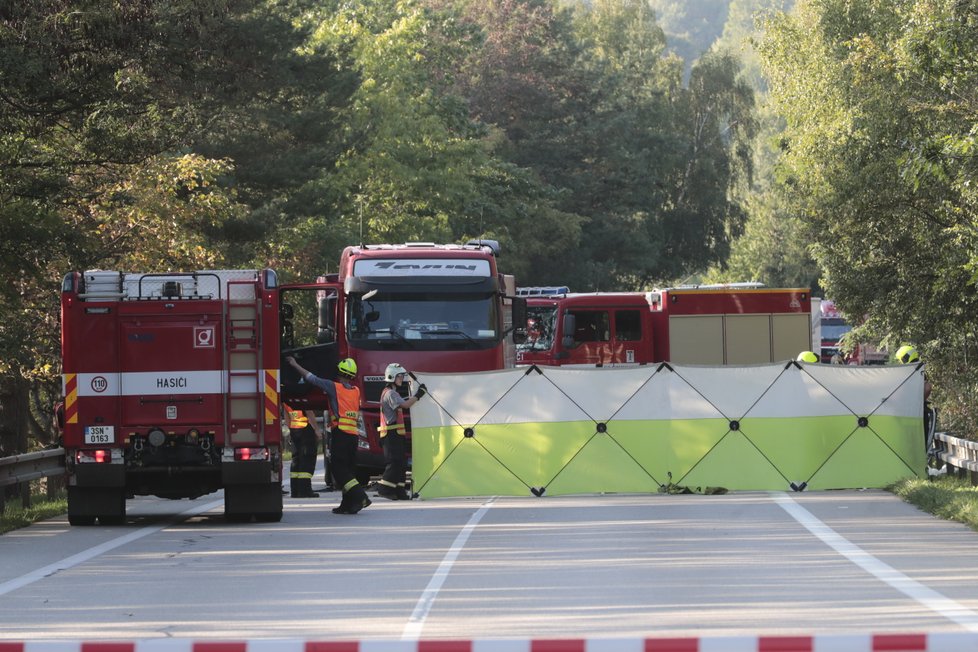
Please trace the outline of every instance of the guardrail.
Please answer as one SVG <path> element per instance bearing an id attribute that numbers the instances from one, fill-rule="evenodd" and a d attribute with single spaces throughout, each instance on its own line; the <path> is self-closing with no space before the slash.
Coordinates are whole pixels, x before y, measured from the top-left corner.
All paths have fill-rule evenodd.
<path id="1" fill-rule="evenodd" d="M 65 452 L 63 448 L 57 448 L 0 458 L 0 488 L 12 485 L 24 485 L 33 480 L 64 474 Z M 22 503 L 25 508 L 30 506 L 30 490 L 28 485 L 26 489 L 22 488 L 20 492 Z M 4 492 L 0 490 L 0 514 L 4 507 Z"/>
<path id="2" fill-rule="evenodd" d="M 978 442 L 971 440 L 955 437 L 943 432 L 936 432 L 934 436 L 934 445 L 937 458 L 948 466 L 948 472 L 956 471 L 960 475 L 967 473 L 973 486 L 978 486 Z"/>
<path id="3" fill-rule="evenodd" d="M 65 452 L 63 448 L 58 448 L 11 456 L 13 457 L 0 458 L 0 486 L 22 483 L 48 476 L 64 473 L 64 458 Z"/>

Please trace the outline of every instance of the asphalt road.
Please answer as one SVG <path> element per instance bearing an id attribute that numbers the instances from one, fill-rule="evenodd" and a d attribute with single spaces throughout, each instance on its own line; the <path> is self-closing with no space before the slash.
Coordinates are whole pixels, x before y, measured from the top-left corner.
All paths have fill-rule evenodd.
<path id="1" fill-rule="evenodd" d="M 63 639 L 224 638 L 391 639 L 636 637 L 978 631 L 978 534 L 960 525 L 939 521 L 883 491 L 815 493 L 737 493 L 719 496 L 647 495 L 454 499 L 396 502 L 380 499 L 358 516 L 332 515 L 338 493 L 307 499 L 287 499 L 284 519 L 278 524 L 231 524 L 224 522 L 219 494 L 193 501 L 131 500 L 127 526 L 69 528 L 64 516 L 0 536 L 0 640 Z"/>

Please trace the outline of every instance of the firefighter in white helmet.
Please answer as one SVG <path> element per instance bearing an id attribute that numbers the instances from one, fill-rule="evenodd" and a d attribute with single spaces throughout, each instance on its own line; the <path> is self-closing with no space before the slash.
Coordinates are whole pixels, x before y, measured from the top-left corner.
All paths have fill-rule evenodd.
<path id="1" fill-rule="evenodd" d="M 285 359 L 302 376 L 305 381 L 318 387 L 327 395 L 330 403 L 330 413 L 336 417 L 331 438 L 331 467 L 335 486 L 342 488 L 342 503 L 331 511 L 337 514 L 355 514 L 372 503 L 356 478 L 355 458 L 358 445 L 358 423 L 360 419 L 360 390 L 352 383 L 358 373 L 355 361 L 349 358 L 339 361 L 338 368 L 338 381 L 321 378 L 303 368 L 291 355 Z"/>
<path id="2" fill-rule="evenodd" d="M 385 368 L 385 387 L 382 393 L 380 403 L 380 425 L 379 432 L 385 456 L 386 468 L 378 486 L 378 495 L 393 500 L 410 500 L 411 496 L 406 487 L 407 452 L 406 445 L 406 430 L 404 422 L 404 412 L 412 407 L 426 392 L 426 388 L 422 383 L 405 399 L 398 390 L 402 387 L 408 372 L 399 363 L 391 363 Z"/>

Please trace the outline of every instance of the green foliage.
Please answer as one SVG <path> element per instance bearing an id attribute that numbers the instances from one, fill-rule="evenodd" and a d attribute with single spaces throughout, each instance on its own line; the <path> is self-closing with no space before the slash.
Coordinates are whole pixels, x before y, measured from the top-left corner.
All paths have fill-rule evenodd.
<path id="1" fill-rule="evenodd" d="M 918 345 L 935 381 L 935 398 L 948 415 L 962 412 L 956 401 L 970 394 L 977 378 L 968 361 L 977 354 L 971 334 L 978 323 L 978 300 L 974 291 L 976 202 L 973 184 L 977 159 L 971 155 L 978 104 L 972 91 L 978 84 L 978 67 L 974 66 L 974 43 L 978 41 L 978 14 L 973 3 L 953 0 L 818 0 L 798 3 L 796 13 L 771 18 L 761 49 L 776 105 L 786 121 L 781 176 L 791 211 L 805 222 L 812 250 L 823 270 L 826 290 L 847 314 L 867 316 L 862 331 L 891 345 L 910 340 Z M 953 425 L 972 429 L 977 423 L 971 415 Z"/>
<path id="2" fill-rule="evenodd" d="M 28 526 L 36 522 L 67 513 L 67 500 L 65 496 L 50 498 L 45 495 L 36 494 L 31 497 L 31 506 L 25 509 L 19 505 L 15 505 L 11 502 L 6 503 L 3 512 L 0 516 L 0 535 L 10 531 Z"/>
<path id="3" fill-rule="evenodd" d="M 68 270 L 98 268 L 144 271 L 223 266 L 273 266 L 287 279 L 308 279 L 333 269 L 343 246 L 360 241 L 458 241 L 487 236 L 502 241 L 504 271 L 518 274 L 522 284 L 567 283 L 578 289 L 632 289 L 682 276 L 723 260 L 746 215 L 740 189 L 751 180 L 751 142 L 755 129 L 752 93 L 738 78 L 738 61 L 717 51 L 701 58 L 683 87 L 683 62 L 667 53 L 665 35 L 645 0 L 599 0 L 562 5 L 554 0 L 367 0 L 351 3 L 304 0 L 190 0 L 101 3 L 90 0 L 41 0 L 0 6 L 0 270 L 10 282 L 0 288 L 0 411 L 0 446 L 25 426 L 38 439 L 48 427 L 44 404 L 58 389 L 58 282 Z"/>
<path id="4" fill-rule="evenodd" d="M 944 519 L 960 522 L 978 531 L 978 489 L 962 478 L 951 476 L 944 476 L 935 480 L 914 478 L 905 480 L 889 487 L 890 491 L 923 511 Z"/>

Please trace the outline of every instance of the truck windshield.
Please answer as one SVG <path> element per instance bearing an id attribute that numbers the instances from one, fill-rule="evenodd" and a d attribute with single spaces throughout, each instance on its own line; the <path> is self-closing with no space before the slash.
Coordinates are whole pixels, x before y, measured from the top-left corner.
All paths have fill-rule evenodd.
<path id="1" fill-rule="evenodd" d="M 539 351 L 548 350 L 552 347 L 556 326 L 557 307 L 553 305 L 548 306 L 527 306 L 527 341 L 517 346 L 518 350 L 527 351 Z"/>
<path id="2" fill-rule="evenodd" d="M 448 341 L 457 345 L 458 341 L 481 343 L 499 341 L 500 335 L 497 331 L 498 316 L 494 294 L 414 293 L 395 293 L 380 291 L 372 295 L 351 295 L 349 302 L 349 341 L 373 341 L 394 340 L 406 343 Z"/>

